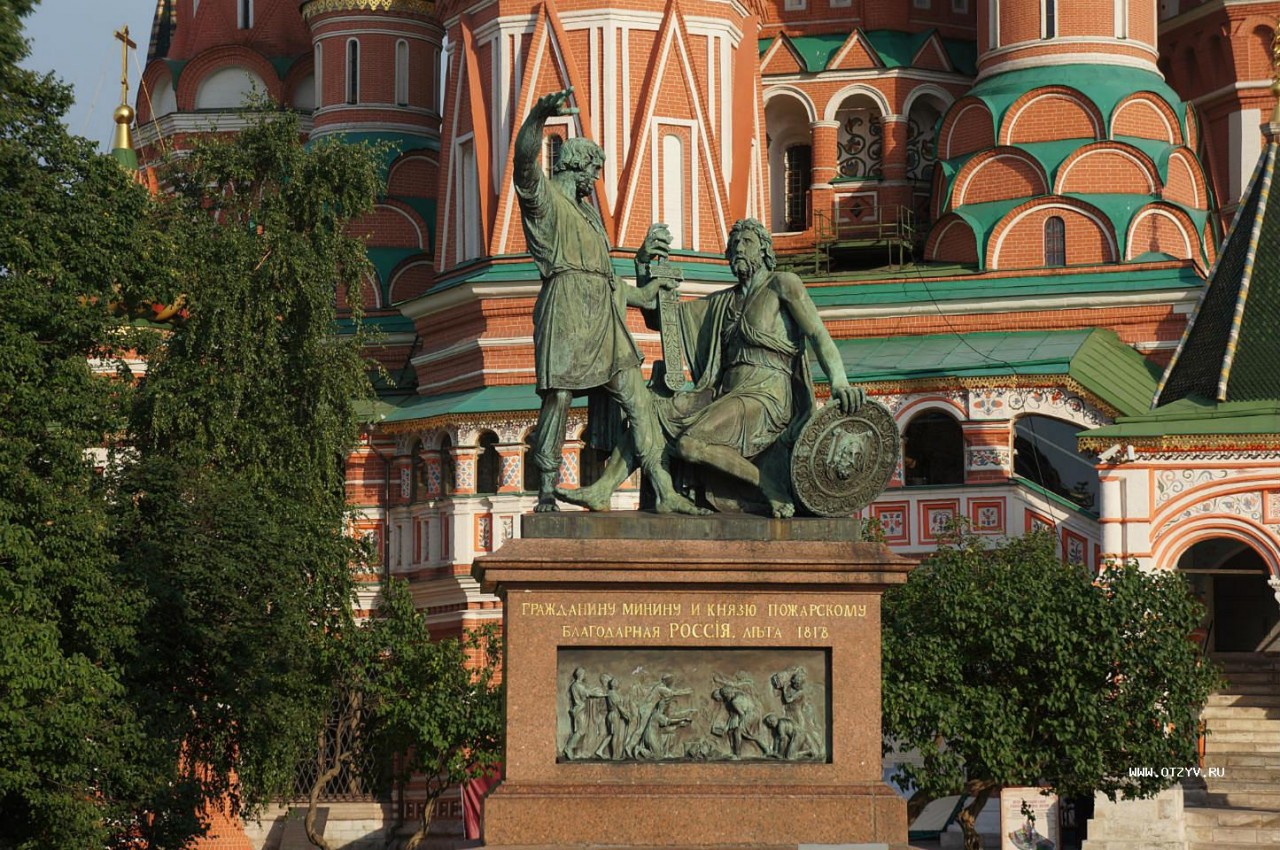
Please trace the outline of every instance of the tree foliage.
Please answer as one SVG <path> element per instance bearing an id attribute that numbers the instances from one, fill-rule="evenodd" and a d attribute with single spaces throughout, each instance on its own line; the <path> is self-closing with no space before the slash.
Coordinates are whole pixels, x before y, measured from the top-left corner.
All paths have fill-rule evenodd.
<path id="1" fill-rule="evenodd" d="M 968 848 L 980 846 L 972 821 L 990 796 L 1004 786 L 1045 786 L 1066 797 L 1104 792 L 1110 799 L 1153 796 L 1170 782 L 1157 776 L 1129 776 L 1130 767 L 1195 764 L 1199 713 L 1217 677 L 1187 637 L 1202 615 L 1181 574 L 1170 571 L 1147 573 L 1133 564 L 1113 565 L 1096 577 L 1057 558 L 1053 538 L 1042 534 L 1014 539 L 990 549 L 982 539 L 962 532 L 912 573 L 907 583 L 884 596 L 883 720 L 885 736 L 903 751 L 918 749 L 924 766 L 903 765 L 898 780 L 918 791 L 920 801 L 966 792 L 973 801 L 961 818 Z"/>
<path id="2" fill-rule="evenodd" d="M 365 148 L 323 142 L 304 148 L 296 116 L 261 103 L 246 111 L 248 126 L 233 139 L 205 137 L 164 176 L 170 191 L 167 225 L 183 249 L 179 261 L 187 318 L 154 353 L 128 430 L 135 456 L 118 481 L 122 561 L 147 602 L 126 684 L 144 699 L 148 735 L 169 743 L 176 788 L 195 786 L 209 802 L 228 798 L 234 814 L 251 813 L 292 790 L 296 765 L 328 711 L 331 637 L 347 632 L 355 588 L 352 568 L 360 554 L 351 535 L 344 493 L 344 460 L 359 434 L 355 402 L 370 392 L 358 335 L 338 336 L 334 285 L 356 287 L 367 266 L 362 242 L 343 233 L 347 221 L 370 210 L 381 186 L 375 160 Z M 154 810 L 172 809 L 174 802 L 159 799 Z"/>
<path id="3" fill-rule="evenodd" d="M 149 226 L 156 205 L 111 158 L 97 154 L 90 142 L 70 135 L 61 122 L 71 102 L 71 90 L 51 77 L 16 67 L 27 54 L 20 21 L 35 5 L 29 0 L 0 0 L 0 310 L 0 847 L 101 847 L 145 795 L 147 758 L 153 753 L 123 682 L 124 666 L 132 651 L 142 598 L 121 585 L 107 503 L 88 448 L 107 446 L 123 426 L 129 386 L 112 376 L 109 364 L 127 343 L 126 328 L 108 304 L 162 295 L 173 284 L 168 240 Z M 94 374 L 94 362 L 105 363 L 106 374 Z"/>
<path id="4" fill-rule="evenodd" d="M 394 767 L 390 779 L 403 784 L 416 774 L 425 781 L 427 794 L 417 829 L 405 842 L 402 850 L 412 850 L 426 838 L 436 801 L 448 788 L 492 770 L 500 762 L 504 717 L 500 682 L 501 638 L 492 628 L 465 632 L 461 637 L 433 640 L 424 617 L 415 610 L 407 586 L 395 580 L 386 585 L 379 606 L 380 615 L 366 628 L 372 674 L 367 677 L 366 704 L 369 716 L 365 734 L 382 758 L 375 763 Z"/>

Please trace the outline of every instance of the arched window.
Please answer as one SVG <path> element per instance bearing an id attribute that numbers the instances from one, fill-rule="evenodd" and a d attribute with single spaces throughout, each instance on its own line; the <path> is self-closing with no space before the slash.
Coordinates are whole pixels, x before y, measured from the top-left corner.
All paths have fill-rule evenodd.
<path id="1" fill-rule="evenodd" d="M 812 177 L 812 147 L 808 145 L 792 145 L 786 149 L 784 156 L 784 198 L 785 229 L 792 232 L 806 230 L 809 218 L 809 189 Z"/>
<path id="2" fill-rule="evenodd" d="M 1076 448 L 1076 435 L 1081 427 L 1074 423 L 1041 415 L 1025 415 L 1017 419 L 1014 429 L 1014 456 L 1013 471 L 1016 476 L 1030 481 L 1075 503 L 1085 510 L 1095 510 L 1098 496 L 1098 477 L 1092 457 L 1079 453 Z"/>
<path id="3" fill-rule="evenodd" d="M 440 449 L 441 475 L 441 493 L 447 496 L 453 494 L 456 488 L 456 465 L 452 450 L 452 444 L 450 439 L 447 435 L 442 438 Z"/>
<path id="4" fill-rule="evenodd" d="M 682 248 L 686 246 L 684 204 L 686 182 L 682 138 L 673 134 L 666 134 L 662 141 L 662 221 L 667 224 L 672 235 L 671 248 Z"/>
<path id="5" fill-rule="evenodd" d="M 524 440 L 525 448 L 522 465 L 523 469 L 523 490 L 527 492 L 537 492 L 540 487 L 540 471 L 534 460 L 534 448 L 532 441 L 535 432 L 531 430 Z"/>
<path id="6" fill-rule="evenodd" d="M 904 431 L 903 440 L 903 458 L 905 485 L 910 486 L 945 485 L 962 484 L 964 480 L 965 452 L 962 428 L 956 419 L 941 411 L 934 410 L 922 413 L 912 419 Z"/>
<path id="7" fill-rule="evenodd" d="M 347 45 L 346 102 L 353 105 L 359 101 L 360 55 L 359 42 L 355 39 L 349 39 Z"/>
<path id="8" fill-rule="evenodd" d="M 409 46 L 406 40 L 398 40 L 396 44 L 395 85 L 396 103 L 401 106 L 407 106 L 409 102 Z"/>
<path id="9" fill-rule="evenodd" d="M 315 91 L 314 95 L 316 108 L 320 108 L 324 105 L 323 96 L 323 72 L 322 65 L 323 51 L 322 44 L 317 42 L 314 47 L 314 81 Z"/>
<path id="10" fill-rule="evenodd" d="M 1056 37 L 1056 0 L 1042 0 L 1042 38 L 1047 39 L 1051 39 Z"/>
<path id="11" fill-rule="evenodd" d="M 562 147 L 564 142 L 563 136 L 558 133 L 553 132 L 546 135 L 544 139 L 543 158 L 544 156 L 544 171 L 549 176 L 554 175 L 555 168 L 559 161 Z"/>
<path id="12" fill-rule="evenodd" d="M 243 29 L 250 29 L 253 25 L 253 0 L 238 0 L 238 28 Z"/>
<path id="13" fill-rule="evenodd" d="M 1049 267 L 1061 267 L 1066 265 L 1065 246 L 1065 225 L 1063 219 L 1058 216 L 1052 216 L 1045 220 L 1044 229 L 1044 266 Z"/>
<path id="14" fill-rule="evenodd" d="M 496 448 L 498 441 L 497 435 L 487 430 L 479 438 L 480 453 L 477 462 L 477 494 L 497 494 L 501 478 L 501 470 L 502 460 Z"/>

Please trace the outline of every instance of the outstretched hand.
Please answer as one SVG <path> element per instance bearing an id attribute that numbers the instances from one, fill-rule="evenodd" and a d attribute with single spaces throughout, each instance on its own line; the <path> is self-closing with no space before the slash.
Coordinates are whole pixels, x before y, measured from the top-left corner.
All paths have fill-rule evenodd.
<path id="1" fill-rule="evenodd" d="M 831 396 L 832 401 L 836 403 L 841 413 L 852 414 L 857 412 L 865 401 L 865 391 L 860 387 L 854 387 L 846 383 L 839 386 L 832 385 Z"/>
<path id="2" fill-rule="evenodd" d="M 636 253 L 636 261 L 642 265 L 647 264 L 659 257 L 669 257 L 672 235 L 667 225 L 663 223 L 656 223 L 651 225 L 641 246 Z"/>
<path id="3" fill-rule="evenodd" d="M 574 90 L 572 86 L 564 90 L 548 93 L 537 100 L 531 110 L 530 117 L 544 118 L 558 116 L 574 115 L 579 113 L 579 108 L 567 106 L 568 101 Z"/>

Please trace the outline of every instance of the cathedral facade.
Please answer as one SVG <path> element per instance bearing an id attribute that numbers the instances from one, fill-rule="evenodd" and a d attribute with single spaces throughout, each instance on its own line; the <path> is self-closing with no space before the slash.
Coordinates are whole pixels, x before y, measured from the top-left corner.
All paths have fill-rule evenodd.
<path id="1" fill-rule="evenodd" d="M 1133 558 L 1153 569 L 1186 569 L 1216 622 L 1207 651 L 1255 651 L 1275 641 L 1280 581 L 1280 394 L 1265 366 L 1280 327 L 1280 258 L 1271 258 L 1266 199 L 1274 157 L 1273 39 L 1280 3 L 1171 0 L 221 0 L 160 0 L 136 107 L 139 161 L 154 163 L 197 133 L 236 131 L 245 97 L 256 90 L 300 112 L 309 137 L 383 143 L 387 193 L 360 226 L 373 269 L 359 294 L 366 321 L 381 331 L 373 354 L 391 376 L 348 463 L 348 493 L 391 574 L 404 577 L 439 635 L 501 618 L 500 603 L 471 579 L 471 561 L 517 535 L 538 487 L 527 438 L 536 418 L 532 312 L 541 281 L 526 251 L 511 179 L 515 130 L 538 96 L 571 87 L 578 113 L 548 122 L 542 155 L 549 170 L 567 138 L 590 136 L 607 155 L 594 195 L 621 275 L 652 221 L 669 224 L 686 295 L 704 295 L 733 283 L 723 259 L 727 232 L 737 218 L 760 218 L 788 266 L 801 274 L 842 355 L 850 378 L 891 410 L 903 435 L 903 458 L 885 493 L 861 513 L 899 554 L 925 556 L 954 519 L 993 539 L 1043 528 L 1057 537 L 1064 560 L 1097 570 L 1110 558 Z M 604 460 L 585 440 L 585 406 L 571 411 L 559 479 L 567 487 L 591 482 Z M 386 812 L 356 801 L 347 820 L 352 837 L 380 828 Z M 660 356 L 659 337 L 636 312 L 629 324 L 649 364 Z M 440 823 L 459 829 L 460 801 L 446 799 Z M 619 510 L 639 503 L 638 480 L 614 496 Z M 255 847 L 279 838 L 269 825 L 248 832 Z"/>

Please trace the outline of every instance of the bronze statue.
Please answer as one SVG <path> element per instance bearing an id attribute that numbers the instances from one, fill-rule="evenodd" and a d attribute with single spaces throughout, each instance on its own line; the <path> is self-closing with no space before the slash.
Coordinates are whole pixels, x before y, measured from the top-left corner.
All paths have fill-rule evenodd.
<path id="1" fill-rule="evenodd" d="M 546 94 L 535 103 L 515 138 L 514 179 L 528 249 L 540 271 L 542 286 L 533 313 L 537 389 L 543 400 L 533 441 L 534 460 L 541 474 L 537 511 L 556 511 L 554 483 L 560 464 L 568 410 L 575 393 L 603 390 L 626 414 L 630 444 L 655 490 L 659 512 L 706 513 L 676 491 L 663 464 L 663 439 L 640 368 L 642 356 L 625 323 L 626 306 L 651 302 L 660 283 L 651 280 L 643 290 L 628 285 L 613 272 L 608 236 L 590 196 L 604 161 L 604 150 L 587 138 L 572 138 L 563 144 L 553 177 L 547 178 L 540 165 L 544 126 L 548 117 L 578 113 L 566 105 L 573 89 Z M 636 256 L 641 263 L 666 254 L 670 243 L 654 228 Z"/>
<path id="2" fill-rule="evenodd" d="M 796 512 L 790 485 L 790 449 L 815 407 L 806 347 L 811 347 L 831 380 L 831 397 L 839 413 L 854 414 L 865 402 L 864 390 L 850 386 L 837 349 L 799 276 L 777 270 L 769 232 L 756 219 L 738 220 L 730 232 L 726 256 L 739 283 L 734 287 L 694 301 L 679 302 L 670 320 L 675 323 L 694 382 L 693 389 L 662 394 L 654 404 L 672 455 L 692 464 L 705 466 L 758 488 L 774 517 L 790 517 Z M 615 449 L 599 482 L 576 491 L 556 490 L 561 499 L 596 510 L 607 509 L 609 497 L 635 466 L 624 439 Z M 841 447 L 840 466 L 844 473 L 862 446 Z M 656 288 L 636 290 L 656 298 Z"/>
<path id="3" fill-rule="evenodd" d="M 585 714 L 591 699 L 605 699 L 605 693 L 591 688 L 585 684 L 586 670 L 582 667 L 577 667 L 573 672 L 572 680 L 568 689 L 569 705 L 570 734 L 563 751 L 565 758 L 571 760 L 578 758 L 577 749 L 586 735 Z"/>

